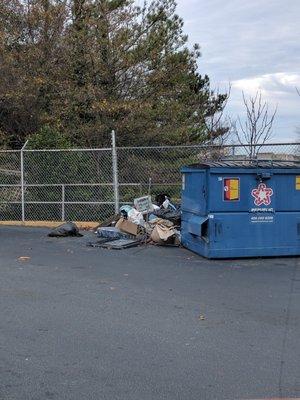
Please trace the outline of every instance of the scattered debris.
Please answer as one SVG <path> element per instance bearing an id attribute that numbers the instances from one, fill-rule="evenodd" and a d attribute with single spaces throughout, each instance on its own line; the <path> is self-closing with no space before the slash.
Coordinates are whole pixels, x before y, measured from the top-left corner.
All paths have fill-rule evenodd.
<path id="1" fill-rule="evenodd" d="M 152 202 L 151 196 L 145 196 L 143 197 L 142 197 L 134 199 L 134 205 L 137 211 L 142 213 L 143 214 L 148 214 L 148 213 L 153 211 L 154 209 Z"/>
<path id="2" fill-rule="evenodd" d="M 115 226 L 116 227 L 101 227 L 97 229 L 97 236 L 100 238 L 106 238 L 111 240 L 114 239 L 132 239 L 132 235 L 130 235 L 127 233 L 122 232 L 119 228 Z"/>
<path id="3" fill-rule="evenodd" d="M 171 221 L 176 226 L 180 226 L 181 224 L 181 212 L 180 208 L 174 210 L 170 205 L 167 209 L 163 208 L 161 208 L 158 210 L 154 211 L 154 215 L 160 218 L 162 218 Z"/>
<path id="4" fill-rule="evenodd" d="M 20 261 L 27 261 L 31 259 L 31 257 L 27 256 L 21 256 L 17 259 Z"/>
<path id="5" fill-rule="evenodd" d="M 133 223 L 137 225 L 139 225 L 144 226 L 145 224 L 144 218 L 142 213 L 138 211 L 134 208 L 132 208 L 128 213 L 128 220 Z"/>
<path id="6" fill-rule="evenodd" d="M 156 202 L 159 207 L 160 208 L 163 204 L 166 199 L 170 199 L 171 198 L 169 194 L 163 193 L 159 193 L 161 194 L 156 195 L 155 200 Z"/>
<path id="7" fill-rule="evenodd" d="M 119 210 L 119 214 L 114 215 L 99 226 L 96 232 L 99 239 L 94 242 L 88 242 L 87 245 L 93 247 L 97 247 L 113 249 L 123 249 L 137 246 L 142 243 L 151 243 L 156 245 L 171 246 L 180 246 L 181 240 L 180 228 L 181 220 L 181 213 L 180 206 L 173 204 L 169 195 L 165 193 L 157 194 L 155 199 L 157 204 L 152 203 L 152 199 L 150 195 L 134 199 L 133 202 L 134 206 L 129 204 L 122 205 Z"/>
<path id="8" fill-rule="evenodd" d="M 110 283 L 106 280 L 101 279 L 96 282 L 99 284 L 106 284 Z"/>
<path id="9" fill-rule="evenodd" d="M 142 226 L 134 223 L 129 220 L 125 220 L 127 219 L 123 218 L 124 217 L 120 218 L 116 225 L 117 228 L 121 231 L 134 236 L 139 236 L 139 237 L 145 234 L 145 228 Z"/>
<path id="10" fill-rule="evenodd" d="M 175 233 L 175 229 L 173 223 L 167 220 L 159 219 L 157 219 L 151 222 L 154 226 L 150 237 L 153 242 L 161 244 L 165 243 L 169 243 L 174 241 Z"/>
<path id="11" fill-rule="evenodd" d="M 84 235 L 80 234 L 79 230 L 75 223 L 71 222 L 67 222 L 63 224 L 52 230 L 48 235 L 50 237 L 65 237 L 69 236 L 76 237 L 80 237 Z"/>
<path id="12" fill-rule="evenodd" d="M 115 226 L 116 223 L 120 217 L 120 215 L 118 214 L 116 214 L 112 216 L 101 223 L 100 223 L 98 227 L 104 227 L 111 226 Z"/>
<path id="13" fill-rule="evenodd" d="M 134 208 L 130 205 L 123 205 L 120 209 L 120 213 L 122 217 L 126 219 L 128 218 L 128 213 Z"/>
<path id="14" fill-rule="evenodd" d="M 141 241 L 139 240 L 125 239 L 119 239 L 115 240 L 109 241 L 99 245 L 98 247 L 110 249 L 120 250 L 138 246 L 139 245 L 141 244 Z"/>
<path id="15" fill-rule="evenodd" d="M 101 247 L 102 244 L 113 240 L 109 238 L 102 238 L 94 242 L 90 242 L 90 241 L 85 244 L 89 247 Z M 115 240 L 117 240 L 116 238 Z"/>

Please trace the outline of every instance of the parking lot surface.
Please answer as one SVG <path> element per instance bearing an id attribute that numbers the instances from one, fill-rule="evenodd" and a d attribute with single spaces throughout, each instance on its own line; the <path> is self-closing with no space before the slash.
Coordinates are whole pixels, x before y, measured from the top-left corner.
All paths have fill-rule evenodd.
<path id="1" fill-rule="evenodd" d="M 47 229 L 36 228 L 0 227 L 0 400 L 45 400 L 50 399 L 85 400 L 188 400 L 249 399 L 300 397 L 300 258 L 282 258 L 210 261 L 183 249 L 146 246 L 119 251 L 87 247 L 86 242 L 94 238 L 92 233 L 85 233 L 83 238 L 47 238 Z"/>

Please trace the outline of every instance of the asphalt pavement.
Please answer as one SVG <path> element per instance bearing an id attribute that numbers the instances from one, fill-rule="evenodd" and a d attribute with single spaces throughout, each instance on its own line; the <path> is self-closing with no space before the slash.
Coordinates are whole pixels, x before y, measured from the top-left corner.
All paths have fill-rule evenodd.
<path id="1" fill-rule="evenodd" d="M 300 397 L 300 258 L 280 258 L 212 261 L 204 259 L 184 249 L 147 246 L 119 251 L 87 247 L 86 242 L 94 238 L 92 233 L 85 233 L 83 238 L 47 238 L 48 229 L 11 227 L 0 227 L 0 400 L 186 400 L 251 399 Z"/>

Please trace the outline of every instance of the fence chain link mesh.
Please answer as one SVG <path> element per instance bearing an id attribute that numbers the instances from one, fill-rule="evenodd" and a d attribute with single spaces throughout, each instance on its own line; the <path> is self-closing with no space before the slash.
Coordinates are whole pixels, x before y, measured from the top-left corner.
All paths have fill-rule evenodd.
<path id="1" fill-rule="evenodd" d="M 23 150 L 23 171 L 24 183 L 22 192 L 21 151 L 0 151 L 0 208 L 2 220 L 22 220 L 22 193 L 23 197 L 24 220 L 63 220 L 86 221 L 101 221 L 115 213 L 115 204 L 132 203 L 133 199 L 148 193 L 149 179 L 151 179 L 151 194 L 155 195 L 161 192 L 167 193 L 176 201 L 180 201 L 181 181 L 180 170 L 182 166 L 211 159 L 232 158 L 236 159 L 248 157 L 254 151 L 250 146 L 244 145 L 216 146 L 193 146 L 137 147 L 116 148 L 117 160 L 117 172 L 113 166 L 113 149 L 27 150 Z M 283 160 L 300 159 L 300 144 L 273 144 L 256 146 L 255 151 L 258 158 Z M 113 190 L 117 182 L 119 191 Z M 119 193 L 119 199 L 115 199 L 116 193 Z"/>
<path id="2" fill-rule="evenodd" d="M 21 220 L 22 217 L 21 204 L 22 191 L 21 186 L 21 155 L 20 151 L 0 151 L 0 210 L 3 220 Z"/>

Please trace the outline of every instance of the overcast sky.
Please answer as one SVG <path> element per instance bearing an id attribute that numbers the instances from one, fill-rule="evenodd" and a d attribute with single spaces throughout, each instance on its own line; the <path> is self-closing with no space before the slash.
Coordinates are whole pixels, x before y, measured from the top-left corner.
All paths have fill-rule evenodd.
<path id="1" fill-rule="evenodd" d="M 300 0 L 177 0 L 178 6 L 177 13 L 185 20 L 185 32 L 189 34 L 189 40 L 190 44 L 197 42 L 201 45 L 202 56 L 199 62 L 199 71 L 210 76 L 213 87 L 225 88 L 231 81 L 232 89 L 228 111 L 233 117 L 244 112 L 241 106 L 241 90 L 250 95 L 260 88 L 267 101 L 276 108 L 278 104 L 278 110 L 274 128 L 274 136 L 273 141 L 287 141 L 296 139 L 296 127 L 300 125 L 300 99 L 295 90 L 296 85 L 300 90 Z"/>

